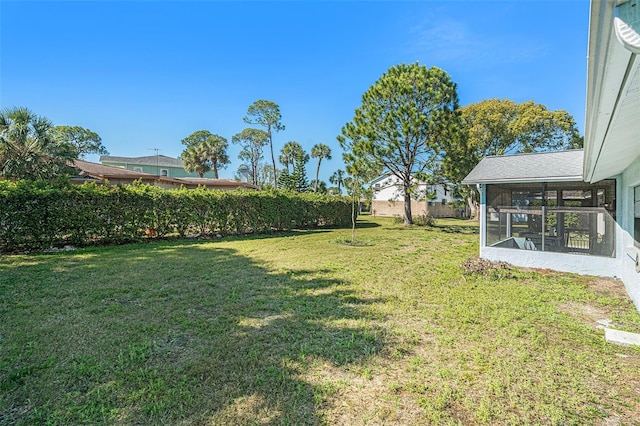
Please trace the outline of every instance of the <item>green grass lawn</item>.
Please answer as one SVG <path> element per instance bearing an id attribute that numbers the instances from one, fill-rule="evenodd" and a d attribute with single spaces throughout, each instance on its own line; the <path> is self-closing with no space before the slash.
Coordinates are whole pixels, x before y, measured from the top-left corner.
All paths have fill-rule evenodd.
<path id="1" fill-rule="evenodd" d="M 435 228 L 404 228 L 391 220 L 367 217 L 355 234 L 365 245 L 351 246 L 340 244 L 350 237 L 350 230 L 298 232 L 282 235 L 198 241 L 161 241 L 145 244 L 86 249 L 52 254 L 4 256 L 0 260 L 0 424 L 347 424 L 578 424 L 638 424 L 640 420 L 640 350 L 606 343 L 594 320 L 608 317 L 627 330 L 640 330 L 640 317 L 624 294 L 620 282 L 545 271 L 515 271 L 509 279 L 464 275 L 460 264 L 478 251 L 477 228 L 464 221 L 440 220 Z"/>

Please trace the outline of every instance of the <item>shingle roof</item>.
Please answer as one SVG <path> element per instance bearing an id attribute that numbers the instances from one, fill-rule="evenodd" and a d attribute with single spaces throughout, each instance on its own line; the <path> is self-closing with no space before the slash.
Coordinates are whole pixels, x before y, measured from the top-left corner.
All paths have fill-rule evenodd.
<path id="1" fill-rule="evenodd" d="M 117 179 L 134 180 L 141 179 L 145 181 L 151 180 L 179 185 L 184 185 L 188 187 L 195 188 L 199 186 L 205 186 L 211 188 L 235 188 L 260 189 L 256 186 L 251 184 L 228 179 L 192 178 L 194 177 L 182 178 L 174 178 L 154 175 L 149 173 L 134 171 L 119 167 L 99 164 L 76 159 L 73 162 L 73 166 L 78 169 L 80 176 L 89 176 L 100 179 Z"/>
<path id="2" fill-rule="evenodd" d="M 161 166 L 178 167 L 183 168 L 184 166 L 182 160 L 162 155 L 155 156 L 157 155 L 138 157 L 125 157 L 102 155 L 99 162 L 122 163 L 155 166 Z"/>
<path id="3" fill-rule="evenodd" d="M 582 181 L 583 149 L 555 152 L 522 154 L 506 156 L 491 156 L 483 158 L 480 162 L 467 176 L 461 183 L 470 184 L 544 181 Z"/>
<path id="4" fill-rule="evenodd" d="M 144 177 L 154 178 L 157 176 L 148 173 L 140 172 L 118 167 L 94 163 L 76 159 L 74 162 L 74 166 L 79 169 L 81 173 L 88 174 L 93 176 L 108 177 L 121 177 L 125 178 L 129 177 L 133 178 Z"/>
<path id="5" fill-rule="evenodd" d="M 259 189 L 258 187 L 249 183 L 228 179 L 218 179 L 204 178 L 187 177 L 183 178 L 174 178 L 186 184 L 202 185 L 219 187 L 240 188 Z"/>

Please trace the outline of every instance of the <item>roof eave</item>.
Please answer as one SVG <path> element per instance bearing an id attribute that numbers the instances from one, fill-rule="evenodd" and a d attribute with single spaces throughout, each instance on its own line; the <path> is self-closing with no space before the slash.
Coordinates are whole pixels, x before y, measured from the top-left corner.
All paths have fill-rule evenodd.
<path id="1" fill-rule="evenodd" d="M 617 169 L 613 170 L 601 161 L 603 153 L 608 151 L 605 147 L 613 128 L 612 124 L 616 116 L 620 111 L 621 100 L 625 92 L 630 70 L 633 64 L 633 54 L 618 41 L 614 29 L 614 13 L 616 4 L 615 0 L 593 1 L 591 5 L 589 36 L 585 133 L 583 173 L 586 181 L 595 182 L 619 173 L 632 161 L 635 155 L 626 155 L 617 162 Z"/>
<path id="2" fill-rule="evenodd" d="M 521 183 L 546 182 L 583 182 L 583 178 L 581 174 L 577 176 L 547 177 L 541 178 L 524 178 L 502 179 L 474 180 L 463 180 L 462 184 L 466 185 L 487 184 Z"/>

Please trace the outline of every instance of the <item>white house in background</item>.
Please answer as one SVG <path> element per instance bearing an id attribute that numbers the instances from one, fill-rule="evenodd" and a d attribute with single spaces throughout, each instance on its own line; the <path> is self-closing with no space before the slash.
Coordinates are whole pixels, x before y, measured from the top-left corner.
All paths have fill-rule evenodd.
<path id="1" fill-rule="evenodd" d="M 481 195 L 481 221 L 480 256 L 492 260 L 502 260 L 517 265 L 620 278 L 639 311 L 640 309 L 640 7 L 637 0 L 607 0 L 591 2 L 588 55 L 585 135 L 584 150 L 484 158 L 462 183 L 478 185 Z"/>
<path id="2" fill-rule="evenodd" d="M 428 211 L 434 217 L 459 217 L 465 214 L 465 209 L 456 208 L 451 204 L 456 200 L 453 195 L 452 188 L 446 184 L 432 184 L 418 183 L 415 192 L 416 196 L 412 196 L 412 214 L 417 215 L 424 214 Z M 391 174 L 383 174 L 369 183 L 373 192 L 371 211 L 374 216 L 404 216 L 404 201 L 403 188 L 400 179 Z"/>

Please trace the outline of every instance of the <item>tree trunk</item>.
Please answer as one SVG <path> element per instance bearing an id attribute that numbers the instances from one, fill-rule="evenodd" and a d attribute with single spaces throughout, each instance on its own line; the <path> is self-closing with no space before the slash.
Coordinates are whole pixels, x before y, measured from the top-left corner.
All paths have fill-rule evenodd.
<path id="1" fill-rule="evenodd" d="M 351 243 L 354 244 L 355 242 L 355 231 L 357 215 L 355 207 L 356 201 L 360 197 L 358 196 L 359 191 L 354 190 L 358 187 L 358 181 L 357 174 L 354 178 L 354 188 L 352 200 L 352 239 Z"/>
<path id="2" fill-rule="evenodd" d="M 273 148 L 271 129 L 269 125 L 268 132 L 269 139 L 270 145 L 270 149 L 272 162 L 274 179 L 274 189 L 278 187 L 277 184 L 277 176 L 275 159 L 273 149 Z"/>
<path id="3" fill-rule="evenodd" d="M 317 167 L 316 172 L 315 184 L 314 188 L 314 192 L 317 192 L 318 186 L 318 179 L 320 166 L 321 160 L 321 158 L 319 158 Z"/>
<path id="4" fill-rule="evenodd" d="M 352 219 L 352 234 L 351 243 L 354 244 L 355 240 L 355 232 L 356 220 L 355 203 L 355 199 L 356 198 L 352 199 L 352 215 L 351 213 Z"/>
<path id="5" fill-rule="evenodd" d="M 217 179 L 218 179 L 218 174 L 217 161 L 213 161 L 213 166 L 214 178 Z"/>
<path id="6" fill-rule="evenodd" d="M 404 225 L 407 226 L 412 224 L 411 198 L 411 197 L 407 189 L 408 188 L 405 188 L 404 193 Z"/>
<path id="7" fill-rule="evenodd" d="M 480 219 L 479 214 L 478 203 L 475 201 L 473 196 L 469 196 L 468 198 L 467 196 L 467 201 L 470 211 L 470 219 L 474 221 L 479 221 Z"/>
<path id="8" fill-rule="evenodd" d="M 252 184 L 258 186 L 258 164 L 252 160 Z"/>

